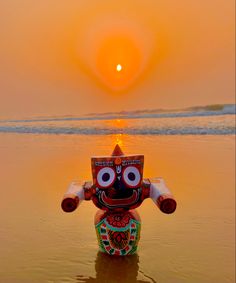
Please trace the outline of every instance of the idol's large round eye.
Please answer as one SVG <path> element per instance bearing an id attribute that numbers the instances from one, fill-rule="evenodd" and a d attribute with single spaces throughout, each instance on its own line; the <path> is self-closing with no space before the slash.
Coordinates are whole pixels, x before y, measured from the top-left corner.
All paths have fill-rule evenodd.
<path id="1" fill-rule="evenodd" d="M 140 172 L 139 171 L 136 167 L 132 166 L 130 166 L 126 168 L 123 173 L 123 179 L 127 186 L 134 188 L 138 186 L 140 182 L 141 178 Z"/>
<path id="2" fill-rule="evenodd" d="M 106 188 L 110 186 L 114 183 L 115 179 L 115 172 L 112 168 L 108 167 L 104 167 L 98 172 L 97 177 L 97 181 L 99 186 L 103 188 Z"/>

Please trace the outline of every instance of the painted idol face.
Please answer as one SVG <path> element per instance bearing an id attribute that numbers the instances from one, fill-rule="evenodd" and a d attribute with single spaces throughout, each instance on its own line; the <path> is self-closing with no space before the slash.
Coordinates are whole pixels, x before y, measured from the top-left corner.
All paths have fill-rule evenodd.
<path id="1" fill-rule="evenodd" d="M 134 155 L 132 156 L 123 156 L 101 157 L 102 158 L 96 157 L 92 158 L 92 164 L 93 184 L 96 191 L 94 198 L 94 202 L 99 208 L 106 209 L 119 209 L 117 208 L 129 209 L 138 206 L 140 201 L 141 195 L 141 187 L 143 176 L 143 171 L 144 155 Z"/>

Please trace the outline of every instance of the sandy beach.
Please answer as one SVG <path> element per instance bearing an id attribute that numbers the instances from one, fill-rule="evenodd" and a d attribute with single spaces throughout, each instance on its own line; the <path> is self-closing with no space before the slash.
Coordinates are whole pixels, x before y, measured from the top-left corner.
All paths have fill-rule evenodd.
<path id="1" fill-rule="evenodd" d="M 1 243 L 0 283 L 23 283 L 102 282 L 125 282 L 206 283 L 234 283 L 234 210 L 235 164 L 234 155 L 235 135 L 196 136 L 114 135 L 47 135 L 3 133 L 0 136 L 0 149 L 1 163 L 0 167 L 1 195 L 0 201 L 1 213 L 0 239 Z M 73 180 L 91 180 L 90 157 L 94 155 L 109 155 L 118 140 L 125 153 L 141 153 L 145 155 L 144 177 L 162 176 L 174 194 L 178 203 L 177 211 L 171 215 L 163 215 L 151 200 L 146 200 L 138 210 L 142 220 L 142 229 L 138 255 L 124 259 L 110 258 L 99 255 L 93 221 L 96 209 L 92 203 L 84 201 L 74 213 L 66 214 L 60 208 L 61 199 L 69 183 Z"/>

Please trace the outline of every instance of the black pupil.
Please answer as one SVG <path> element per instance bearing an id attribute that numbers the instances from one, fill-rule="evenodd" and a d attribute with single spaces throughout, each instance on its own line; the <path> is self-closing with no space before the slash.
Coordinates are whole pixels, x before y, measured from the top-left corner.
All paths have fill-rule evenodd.
<path id="1" fill-rule="evenodd" d="M 135 175 L 135 174 L 131 172 L 129 173 L 128 174 L 128 178 L 130 181 L 134 181 L 136 176 Z"/>
<path id="2" fill-rule="evenodd" d="M 110 174 L 108 173 L 104 173 L 102 176 L 102 180 L 105 182 L 107 182 L 110 178 Z"/>

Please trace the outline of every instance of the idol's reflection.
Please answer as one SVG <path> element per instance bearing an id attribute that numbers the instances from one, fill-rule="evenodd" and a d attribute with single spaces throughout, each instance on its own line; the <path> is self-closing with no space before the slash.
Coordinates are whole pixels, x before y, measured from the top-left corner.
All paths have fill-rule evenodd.
<path id="1" fill-rule="evenodd" d="M 139 258 L 137 254 L 126 256 L 111 256 L 102 252 L 98 252 L 97 257 L 95 262 L 96 278 L 86 277 L 79 275 L 77 277 L 78 282 L 85 283 L 141 283 L 156 282 L 155 280 L 141 272 L 143 277 L 147 277 L 147 280 L 137 280 L 139 269 Z"/>

